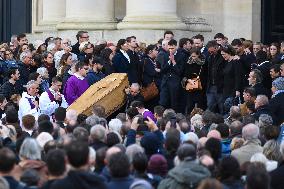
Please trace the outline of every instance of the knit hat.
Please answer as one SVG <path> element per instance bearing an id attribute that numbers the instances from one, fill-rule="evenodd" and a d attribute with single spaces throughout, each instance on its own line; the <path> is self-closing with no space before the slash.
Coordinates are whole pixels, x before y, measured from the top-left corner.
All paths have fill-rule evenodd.
<path id="1" fill-rule="evenodd" d="M 165 157 L 159 154 L 155 154 L 153 155 L 152 155 L 148 163 L 148 172 L 154 174 L 162 176 L 166 176 L 168 171 L 168 169 L 167 160 L 164 158 Z"/>
<path id="2" fill-rule="evenodd" d="M 153 133 L 149 132 L 145 132 L 145 133 L 140 142 L 141 145 L 145 150 L 146 155 L 151 155 L 157 153 L 158 153 L 159 148 L 160 146 L 160 142 L 157 136 Z"/>
<path id="3" fill-rule="evenodd" d="M 278 90 L 284 90 L 284 77 L 280 77 L 276 78 L 272 83 L 272 87 L 273 86 Z"/>
<path id="4" fill-rule="evenodd" d="M 37 40 L 34 42 L 34 46 L 36 50 L 42 45 L 45 44 L 44 41 L 40 40 Z"/>
<path id="5" fill-rule="evenodd" d="M 53 140 L 53 138 L 50 134 L 46 132 L 43 132 L 39 134 L 36 139 L 39 144 L 42 149 L 46 143 L 52 140 Z"/>

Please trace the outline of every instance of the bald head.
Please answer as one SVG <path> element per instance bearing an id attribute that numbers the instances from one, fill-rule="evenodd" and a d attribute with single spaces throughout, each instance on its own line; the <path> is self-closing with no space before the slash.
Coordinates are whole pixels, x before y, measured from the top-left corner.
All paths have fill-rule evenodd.
<path id="1" fill-rule="evenodd" d="M 108 164 L 110 157 L 114 154 L 121 152 L 121 149 L 117 147 L 113 146 L 114 147 L 109 148 L 106 153 L 105 162 L 105 164 Z"/>
<path id="2" fill-rule="evenodd" d="M 247 141 L 248 140 L 258 139 L 259 133 L 259 127 L 257 125 L 253 124 L 249 124 L 245 126 L 244 126 L 242 130 L 242 137 L 245 138 L 243 139 Z"/>
<path id="3" fill-rule="evenodd" d="M 219 131 L 215 130 L 212 130 L 208 132 L 207 137 L 208 138 L 214 138 L 220 140 L 221 140 L 221 135 Z"/>

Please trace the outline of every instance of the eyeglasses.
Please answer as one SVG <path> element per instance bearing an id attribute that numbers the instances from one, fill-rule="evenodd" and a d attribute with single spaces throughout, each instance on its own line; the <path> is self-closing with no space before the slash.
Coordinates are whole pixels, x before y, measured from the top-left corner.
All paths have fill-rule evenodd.
<path id="1" fill-rule="evenodd" d="M 89 67 L 85 67 L 82 69 L 85 69 L 87 72 L 89 69 Z"/>
<path id="2" fill-rule="evenodd" d="M 80 38 L 86 38 L 86 39 L 90 37 L 88 36 L 83 36 Z"/>
<path id="3" fill-rule="evenodd" d="M 32 57 L 28 57 L 28 56 L 25 58 L 32 59 Z"/>
<path id="4" fill-rule="evenodd" d="M 167 48 L 170 50 L 175 50 L 175 48 L 173 47 L 171 48 Z"/>

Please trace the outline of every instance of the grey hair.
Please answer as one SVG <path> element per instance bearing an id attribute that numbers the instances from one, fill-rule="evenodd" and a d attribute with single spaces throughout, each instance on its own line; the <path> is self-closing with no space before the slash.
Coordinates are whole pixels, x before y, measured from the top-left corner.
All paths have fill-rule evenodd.
<path id="1" fill-rule="evenodd" d="M 122 123 L 121 120 L 120 120 L 116 118 L 115 119 L 111 119 L 111 121 L 109 123 L 109 128 L 111 131 L 115 131 L 119 133 L 120 133 L 121 127 L 122 127 Z"/>
<path id="2" fill-rule="evenodd" d="M 137 144 L 133 144 L 128 146 L 127 146 L 125 154 L 127 155 L 131 163 L 133 159 L 133 158 L 136 154 L 142 152 L 140 153 L 144 153 L 144 149 L 139 145 Z"/>
<path id="3" fill-rule="evenodd" d="M 140 85 L 137 83 L 132 83 L 131 85 L 131 89 L 133 87 L 137 89 L 140 89 Z"/>
<path id="4" fill-rule="evenodd" d="M 20 61 L 22 61 L 30 54 L 32 53 L 29 51 L 25 51 L 21 53 L 20 56 Z"/>
<path id="5" fill-rule="evenodd" d="M 273 120 L 271 116 L 267 114 L 261 114 L 259 117 L 259 125 L 258 123 L 259 127 L 264 127 L 269 126 L 273 124 Z"/>
<path id="6" fill-rule="evenodd" d="M 70 120 L 75 121 L 77 121 L 77 117 L 78 115 L 76 110 L 72 109 L 68 109 L 66 113 L 66 119 L 70 121 Z"/>
<path id="7" fill-rule="evenodd" d="M 39 67 L 41 68 L 38 68 L 36 72 L 42 76 L 43 75 L 48 71 L 47 68 L 43 67 Z"/>
<path id="8" fill-rule="evenodd" d="M 284 157 L 284 141 L 283 139 L 280 145 L 280 154 L 281 152 L 283 159 Z"/>
<path id="9" fill-rule="evenodd" d="M 244 139 L 245 140 L 249 140 L 258 139 L 259 133 L 259 127 L 257 125 L 253 124 L 247 124 L 247 125 L 243 127 L 242 132 L 242 136 Z"/>
<path id="10" fill-rule="evenodd" d="M 202 125 L 203 127 L 202 116 L 199 114 L 194 114 L 196 115 L 192 116 L 191 121 L 190 119 L 191 127 L 199 129 L 201 129 Z"/>
<path id="11" fill-rule="evenodd" d="M 87 124 L 91 126 L 93 126 L 100 123 L 100 121 L 99 117 L 95 115 L 92 115 L 88 117 L 87 116 L 86 123 Z"/>
<path id="12" fill-rule="evenodd" d="M 29 81 L 28 82 L 26 85 L 23 86 L 26 87 L 27 89 L 31 88 L 32 85 L 37 84 L 39 83 L 34 80 L 31 80 Z"/>
<path id="13" fill-rule="evenodd" d="M 91 139 L 94 139 L 92 140 L 96 139 L 100 141 L 104 142 L 106 133 L 106 131 L 105 127 L 104 127 L 101 125 L 97 124 L 98 125 L 94 125 L 92 128 L 91 126 L 90 133 Z"/>
<path id="14" fill-rule="evenodd" d="M 267 96 L 265 95 L 258 95 L 256 99 L 257 101 L 258 99 L 259 103 L 261 106 L 269 104 L 269 101 Z"/>
<path id="15" fill-rule="evenodd" d="M 26 138 L 21 146 L 19 153 L 19 155 L 22 159 L 23 158 L 31 160 L 41 160 L 41 148 L 36 139 L 30 138 Z"/>

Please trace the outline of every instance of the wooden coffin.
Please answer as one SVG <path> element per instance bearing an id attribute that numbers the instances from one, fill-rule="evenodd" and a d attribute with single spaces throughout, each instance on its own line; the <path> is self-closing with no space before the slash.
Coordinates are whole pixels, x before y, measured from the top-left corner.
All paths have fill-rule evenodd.
<path id="1" fill-rule="evenodd" d="M 124 89 L 129 85 L 128 81 L 127 74 L 121 73 L 115 73 L 110 75 L 89 87 L 79 98 L 68 107 L 68 109 L 72 109 L 76 110 L 78 114 L 82 113 L 88 116 L 92 114 L 93 105 L 102 105 L 105 109 L 107 117 L 120 108 L 124 104 L 126 99 L 126 95 Z"/>

